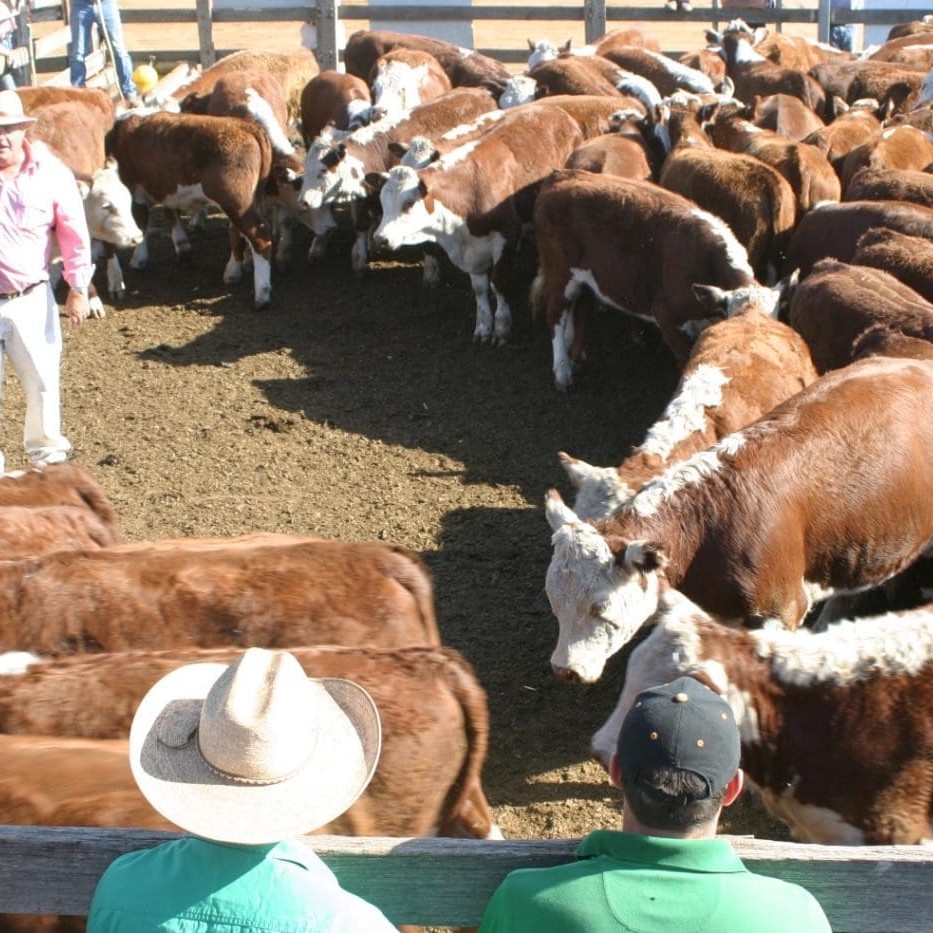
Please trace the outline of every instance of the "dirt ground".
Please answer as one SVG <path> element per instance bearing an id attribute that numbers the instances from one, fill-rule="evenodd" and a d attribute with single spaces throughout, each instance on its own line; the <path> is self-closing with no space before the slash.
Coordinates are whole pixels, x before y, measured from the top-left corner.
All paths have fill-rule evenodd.
<path id="1" fill-rule="evenodd" d="M 554 679 L 547 663 L 558 628 L 542 593 L 551 544 L 541 502 L 549 485 L 570 495 L 555 453 L 563 449 L 597 464 L 617 462 L 662 410 L 678 378 L 672 359 L 655 332 L 636 330 L 616 315 L 602 315 L 594 335 L 589 369 L 572 395 L 559 396 L 552 387 L 549 344 L 542 322 L 529 319 L 525 298 L 535 264 L 529 247 L 514 291 L 515 337 L 508 347 L 474 346 L 472 296 L 467 279 L 454 271 L 434 295 L 423 293 L 417 261 L 381 261 L 361 280 L 350 274 L 349 237 L 340 238 L 324 264 L 313 268 L 303 262 L 309 239 L 298 236 L 298 258 L 288 273 L 275 275 L 272 308 L 253 312 L 251 282 L 225 286 L 226 222 L 216 213 L 203 231 L 191 231 L 195 254 L 190 264 L 177 264 L 165 229 L 151 239 L 152 264 L 145 273 L 126 268 L 128 295 L 103 318 L 65 331 L 62 417 L 77 460 L 88 467 L 110 493 L 127 540 L 272 531 L 354 540 L 376 539 L 405 545 L 421 553 L 434 573 L 439 621 L 444 641 L 469 658 L 488 693 L 492 733 L 484 784 L 503 831 L 508 837 L 567 837 L 619 821 L 617 801 L 600 768 L 588 760 L 588 737 L 609 714 L 620 687 L 623 667 L 619 658 L 598 686 L 565 686 Z M 17 381 L 7 373 L 0 437 L 10 470 L 21 466 L 22 397 Z M 783 838 L 781 828 L 747 805 L 724 823 L 727 830 Z"/>

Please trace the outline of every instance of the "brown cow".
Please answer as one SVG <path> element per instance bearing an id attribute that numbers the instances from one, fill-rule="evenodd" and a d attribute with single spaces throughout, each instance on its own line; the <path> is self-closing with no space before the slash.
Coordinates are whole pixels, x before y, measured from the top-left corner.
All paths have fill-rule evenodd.
<path id="1" fill-rule="evenodd" d="M 925 238 L 908 236 L 886 228 L 867 230 L 858 241 L 852 259 L 853 264 L 873 267 L 892 275 L 928 301 L 933 303 L 933 242 Z"/>
<path id="2" fill-rule="evenodd" d="M 77 652 L 198 646 L 245 645 L 280 647 L 313 643 L 369 644 L 388 647 L 439 643 L 430 576 L 419 558 L 410 551 L 374 543 L 347 543 L 280 536 L 264 537 L 179 540 L 112 547 L 91 551 L 62 551 L 34 559 L 0 562 L 0 650 L 24 649 L 54 656 Z"/>
<path id="3" fill-rule="evenodd" d="M 309 676 L 351 679 L 365 687 L 376 701 L 382 723 L 383 745 L 377 773 L 365 794 L 347 813 L 317 832 L 355 835 L 496 837 L 498 833 L 481 786 L 481 773 L 487 752 L 489 727 L 486 697 L 470 664 L 451 648 L 416 646 L 391 649 L 362 646 L 288 646 Z M 207 650 L 188 648 L 169 651 L 110 653 L 33 663 L 24 674 L 0 677 L 0 733 L 54 737 L 107 740 L 126 739 L 135 709 L 150 686 L 173 669 L 190 663 L 229 663 L 239 652 L 234 648 Z M 111 812 L 90 783 L 84 793 L 49 794 L 45 813 L 37 781 L 16 784 L 23 805 L 32 804 L 50 825 L 153 825 L 131 823 Z M 79 823 L 63 823 L 62 797 L 86 804 Z M 136 819 L 150 811 L 138 803 L 133 809 Z M 8 759 L 0 775 L 15 773 Z M 63 775 L 75 772 L 64 764 Z M 92 809 L 92 801 L 101 805 L 101 811 Z M 68 819 L 80 815 L 71 809 Z"/>
<path id="4" fill-rule="evenodd" d="M 804 137 L 803 142 L 813 145 L 823 153 L 839 175 L 841 171 L 842 161 L 846 154 L 869 138 L 881 129 L 881 118 L 887 111 L 880 111 L 876 101 L 866 101 L 849 106 L 843 103 L 844 110 L 824 128 L 816 130 Z"/>
<path id="5" fill-rule="evenodd" d="M 118 535 L 116 515 L 112 504 L 103 488 L 88 471 L 73 461 L 59 463 L 14 473 L 0 474 L 0 507 L 13 506 L 50 506 L 63 505 L 87 508 L 114 532 Z"/>
<path id="6" fill-rule="evenodd" d="M 317 139 L 326 126 L 331 125 L 337 130 L 349 132 L 369 123 L 371 119 L 371 95 L 367 82 L 358 77 L 333 70 L 325 70 L 310 80 L 302 91 L 300 106 L 302 138 L 307 149 Z"/>
<path id="7" fill-rule="evenodd" d="M 644 485 L 674 464 L 684 460 L 756 420 L 818 378 L 806 344 L 795 330 L 769 316 L 770 311 L 754 303 L 703 330 L 694 346 L 675 393 L 659 420 L 650 427 L 644 440 L 618 467 L 598 468 L 562 453 L 558 455 L 577 494 L 572 508 L 582 521 L 602 520 L 631 499 Z M 728 303 L 729 294 L 706 288 L 710 301 L 720 307 Z"/>
<path id="8" fill-rule="evenodd" d="M 546 308 L 548 330 L 552 340 L 555 382 L 559 389 L 568 387 L 572 380 L 572 362 L 581 358 L 585 336 L 585 321 L 574 314 L 574 302 L 588 289 L 614 308 L 654 320 L 681 366 L 687 361 L 693 341 L 683 325 L 707 319 L 710 313 L 693 292 L 695 282 L 716 285 L 728 290 L 759 287 L 744 248 L 722 220 L 700 209 L 692 202 L 655 184 L 612 176 L 565 170 L 552 173 L 537 197 L 534 219 L 540 267 L 532 289 L 532 305 Z"/>
<path id="9" fill-rule="evenodd" d="M 752 123 L 760 128 L 770 130 L 789 140 L 800 141 L 812 133 L 817 132 L 825 126 L 823 120 L 802 102 L 799 98 L 781 93 L 754 98 L 750 106 Z"/>
<path id="10" fill-rule="evenodd" d="M 933 538 L 933 421 L 927 416 L 933 404 L 933 361 L 874 357 L 826 374 L 751 425 L 665 472 L 606 520 L 593 525 L 580 521 L 552 489 L 545 504 L 554 550 L 546 581 L 547 594 L 561 630 L 551 664 L 562 679 L 592 682 L 599 678 L 609 657 L 625 645 L 657 609 L 661 589 L 669 583 L 724 623 L 796 628 L 816 601 L 873 587 L 902 571 L 929 549 Z"/>
<path id="11" fill-rule="evenodd" d="M 854 173 L 846 186 L 844 201 L 873 200 L 904 201 L 927 207 L 933 207 L 933 175 L 923 171 L 908 169 L 876 168 L 865 166 Z"/>
<path id="12" fill-rule="evenodd" d="M 0 506 L 0 560 L 12 560 L 45 554 L 53 551 L 113 546 L 120 543 L 120 537 L 113 528 L 87 508 L 71 505 L 25 506 Z"/>
<path id="13" fill-rule="evenodd" d="M 856 172 L 863 168 L 890 170 L 907 170 L 924 171 L 933 161 L 933 143 L 924 132 L 910 125 L 896 125 L 884 129 L 848 152 L 841 163 L 840 179 L 845 193 Z"/>
<path id="14" fill-rule="evenodd" d="M 933 304 L 884 270 L 860 265 L 850 265 L 830 259 L 825 259 L 815 264 L 811 272 L 794 290 L 789 303 L 788 318 L 790 323 L 803 337 L 809 347 L 814 364 L 820 373 L 846 366 L 855 359 L 854 345 L 862 332 L 873 325 L 883 324 L 888 330 L 913 337 L 933 340 Z"/>
<path id="15" fill-rule="evenodd" d="M 622 96 L 617 86 L 625 75 L 621 69 L 606 59 L 595 56 L 570 56 L 543 62 L 529 72 L 527 76 L 535 82 L 535 99 L 564 94 L 607 96 Z"/>
<path id="16" fill-rule="evenodd" d="M 614 713 L 592 738 L 591 750 L 606 766 L 616 743 L 620 725 L 637 692 L 685 674 L 695 677 L 726 697 L 733 709 L 741 737 L 743 769 L 768 809 L 787 823 L 797 841 L 830 845 L 885 845 L 930 843 L 933 818 L 933 610 L 929 605 L 913 611 L 840 622 L 823 633 L 737 630 L 719 624 L 674 589 L 662 595 L 660 619 L 628 658 L 624 687 Z"/>

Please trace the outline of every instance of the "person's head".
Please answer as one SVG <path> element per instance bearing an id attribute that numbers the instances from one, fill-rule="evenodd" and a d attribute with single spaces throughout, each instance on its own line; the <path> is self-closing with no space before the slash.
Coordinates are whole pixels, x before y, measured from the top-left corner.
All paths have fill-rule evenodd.
<path id="1" fill-rule="evenodd" d="M 247 844 L 273 843 L 317 829 L 345 811 L 360 796 L 373 775 L 381 747 L 381 727 L 374 702 L 364 688 L 347 680 L 307 678 L 297 659 L 288 652 L 249 648 L 231 664 L 202 663 L 183 666 L 163 677 L 148 691 L 136 711 L 130 731 L 130 760 L 134 778 L 147 800 L 164 817 L 190 833 L 210 840 Z"/>
<path id="2" fill-rule="evenodd" d="M 698 836 L 714 834 L 721 809 L 737 799 L 743 785 L 743 776 L 739 768 L 740 744 L 738 731 L 730 705 L 720 696 L 693 678 L 682 677 L 672 682 L 648 689 L 637 696 L 620 729 L 616 753 L 611 762 L 612 779 L 622 788 L 625 800 L 625 827 L 660 835 Z"/>
<path id="3" fill-rule="evenodd" d="M 0 169 L 19 164 L 23 161 L 25 136 L 28 126 L 36 121 L 34 117 L 25 116 L 20 96 L 14 90 L 1 90 L 0 95 Z"/>

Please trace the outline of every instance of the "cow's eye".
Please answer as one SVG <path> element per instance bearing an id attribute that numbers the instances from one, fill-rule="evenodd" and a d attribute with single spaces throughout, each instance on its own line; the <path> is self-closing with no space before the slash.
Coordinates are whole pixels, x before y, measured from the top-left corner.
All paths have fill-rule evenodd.
<path id="1" fill-rule="evenodd" d="M 593 618 L 601 619 L 605 620 L 605 616 L 609 613 L 611 606 L 608 601 L 603 601 L 598 603 L 594 603 L 591 607 L 590 613 Z"/>

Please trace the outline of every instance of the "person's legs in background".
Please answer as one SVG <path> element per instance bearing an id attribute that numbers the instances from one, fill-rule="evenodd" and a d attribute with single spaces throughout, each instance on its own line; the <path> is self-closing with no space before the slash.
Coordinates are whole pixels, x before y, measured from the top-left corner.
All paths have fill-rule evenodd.
<path id="1" fill-rule="evenodd" d="M 86 74 L 85 57 L 90 52 L 91 38 L 91 32 L 96 16 L 93 4 L 85 0 L 73 0 L 71 7 L 71 18 L 70 81 L 72 86 L 83 87 L 86 83 Z"/>
<path id="2" fill-rule="evenodd" d="M 122 28 L 122 24 L 117 0 L 100 0 L 100 5 L 103 18 L 103 22 L 110 40 L 118 82 L 124 97 L 135 98 L 138 94 L 132 78 L 133 65 L 125 46 Z"/>
<path id="3" fill-rule="evenodd" d="M 830 31 L 830 45 L 843 51 L 852 52 L 854 49 L 854 36 L 855 28 L 854 24 L 847 24 L 843 25 L 832 25 Z"/>

